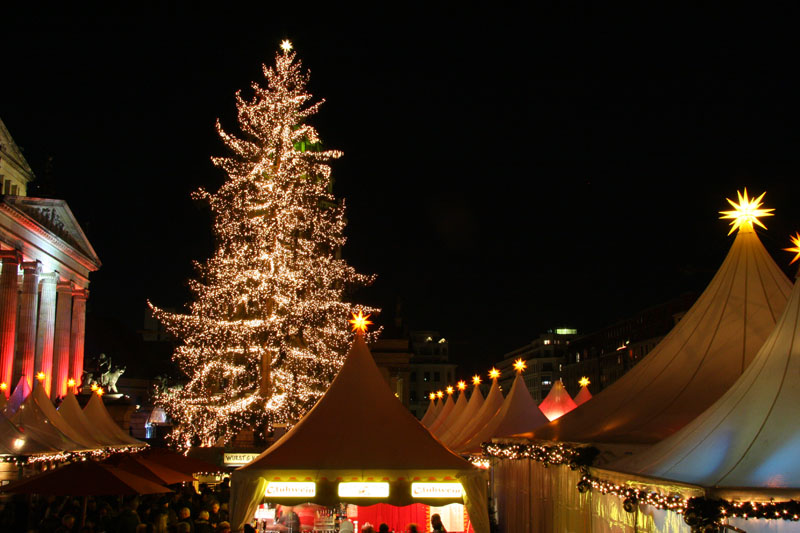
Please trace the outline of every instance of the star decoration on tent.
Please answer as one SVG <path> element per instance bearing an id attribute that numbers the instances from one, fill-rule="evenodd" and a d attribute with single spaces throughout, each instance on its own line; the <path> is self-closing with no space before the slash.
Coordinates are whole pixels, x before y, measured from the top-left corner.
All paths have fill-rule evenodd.
<path id="1" fill-rule="evenodd" d="M 68 378 L 67 385 L 70 387 L 74 387 L 76 383 L 75 379 L 71 378 L 69 380 Z"/>
<path id="2" fill-rule="evenodd" d="M 590 381 L 588 377 L 584 376 L 579 380 L 579 386 L 584 387 L 588 386 L 590 383 Z"/>
<path id="3" fill-rule="evenodd" d="M 431 400 L 435 400 L 436 398 L 436 393 L 432 392 L 429 395 L 429 399 Z"/>
<path id="4" fill-rule="evenodd" d="M 500 376 L 500 372 L 496 368 L 492 368 L 489 372 L 489 376 L 491 379 L 495 379 L 499 377 Z"/>
<path id="5" fill-rule="evenodd" d="M 40 372 L 36 374 L 36 379 L 40 382 L 44 381 L 46 377 L 46 375 L 44 372 Z"/>
<path id="6" fill-rule="evenodd" d="M 436 392 L 436 394 L 437 398 L 442 399 L 444 395 L 444 392 L 440 390 Z"/>
<path id="7" fill-rule="evenodd" d="M 472 377 L 472 381 L 473 385 L 480 385 L 481 381 L 481 380 L 480 376 L 476 374 Z"/>
<path id="8" fill-rule="evenodd" d="M 368 326 L 374 323 L 368 320 L 371 314 L 364 316 L 362 311 L 359 310 L 358 314 L 352 313 L 353 319 L 348 321 L 353 325 L 352 330 L 362 334 L 366 333 Z"/>
<path id="9" fill-rule="evenodd" d="M 788 248 L 784 249 L 785 251 L 792 252 L 796 254 L 790 263 L 792 264 L 800 259 L 800 231 L 794 236 L 790 237 L 791 243 L 795 246 Z"/>
<path id="10" fill-rule="evenodd" d="M 288 53 L 288 52 L 292 50 L 293 46 L 291 42 L 287 39 L 286 39 L 281 42 L 280 47 L 283 51 Z"/>
<path id="11" fill-rule="evenodd" d="M 758 198 L 749 198 L 746 187 L 742 193 L 737 191 L 738 197 L 738 203 L 730 199 L 726 199 L 734 209 L 727 211 L 720 211 L 721 219 L 732 219 L 729 235 L 738 229 L 742 228 L 752 230 L 755 223 L 765 229 L 767 228 L 759 219 L 759 217 L 773 216 L 774 209 L 770 208 L 762 208 L 762 202 L 765 192 L 761 194 Z"/>
<path id="12" fill-rule="evenodd" d="M 514 363 L 513 365 L 514 369 L 518 372 L 521 372 L 525 370 L 526 366 L 525 362 L 521 359 L 517 359 Z"/>
<path id="13" fill-rule="evenodd" d="M 0 390 L 5 391 L 8 387 L 8 386 L 5 382 L 1 382 L 3 383 L 0 383 Z"/>
<path id="14" fill-rule="evenodd" d="M 452 386 L 448 386 L 446 389 L 446 391 L 448 395 L 452 395 L 454 391 L 454 388 Z"/>
<path id="15" fill-rule="evenodd" d="M 465 390 L 467 386 L 465 381 L 462 380 L 457 383 L 457 387 L 459 391 L 461 391 Z"/>

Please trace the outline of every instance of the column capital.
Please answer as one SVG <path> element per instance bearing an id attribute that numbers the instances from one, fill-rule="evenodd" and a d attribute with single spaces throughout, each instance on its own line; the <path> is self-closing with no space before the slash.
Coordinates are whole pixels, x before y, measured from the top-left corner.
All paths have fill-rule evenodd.
<path id="1" fill-rule="evenodd" d="M 41 262 L 37 260 L 34 261 L 23 261 L 21 265 L 22 269 L 27 272 L 28 271 L 32 271 L 40 275 L 42 266 Z"/>
<path id="2" fill-rule="evenodd" d="M 73 283 L 70 281 L 66 281 L 60 280 L 57 282 L 57 286 L 56 288 L 58 292 L 68 292 L 71 294 L 73 291 Z"/>
<path id="3" fill-rule="evenodd" d="M 50 272 L 44 273 L 40 275 L 40 279 L 42 282 L 46 282 L 54 284 L 58 281 L 59 277 L 59 276 L 58 272 L 54 271 L 55 272 Z"/>
<path id="4" fill-rule="evenodd" d="M 80 299 L 84 300 L 88 299 L 89 295 L 89 291 L 90 290 L 77 287 L 76 286 L 73 290 L 72 295 L 73 295 L 73 299 Z"/>
<path id="5" fill-rule="evenodd" d="M 16 250 L 0 250 L 0 259 L 4 263 L 14 263 L 18 264 L 22 261 L 22 257 L 20 251 L 15 249 Z"/>

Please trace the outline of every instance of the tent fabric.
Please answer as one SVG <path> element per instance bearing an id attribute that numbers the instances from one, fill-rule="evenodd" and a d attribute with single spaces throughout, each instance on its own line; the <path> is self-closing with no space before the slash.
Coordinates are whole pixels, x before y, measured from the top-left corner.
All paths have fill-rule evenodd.
<path id="1" fill-rule="evenodd" d="M 666 337 L 640 362 L 613 384 L 573 411 L 541 428 L 524 435 L 536 439 L 591 443 L 652 444 L 674 433 L 702 413 L 727 391 L 750 363 L 774 327 L 791 292 L 791 284 L 763 247 L 754 231 L 742 228 L 739 232 L 724 262 L 699 299 Z"/>
<path id="2" fill-rule="evenodd" d="M 459 392 L 458 398 L 452 410 L 446 420 L 442 421 L 443 422 L 436 427 L 430 428 L 431 432 L 439 438 L 452 426 L 461 415 L 467 406 L 466 391 L 465 390 Z"/>
<path id="3" fill-rule="evenodd" d="M 513 382 L 511 389 L 502 406 L 495 416 L 465 444 L 458 447 L 457 450 L 462 453 L 476 453 L 481 451 L 480 444 L 495 438 L 506 437 L 533 430 L 549 421 L 539 409 L 526 386 L 520 373 L 518 373 Z"/>
<path id="4" fill-rule="evenodd" d="M 191 457 L 162 448 L 156 448 L 148 447 L 145 451 L 141 452 L 141 456 L 152 462 L 164 465 L 172 469 L 188 475 L 193 475 L 198 473 L 219 472 L 225 472 L 226 468 L 203 460 Z"/>
<path id="5" fill-rule="evenodd" d="M 4 391 L 0 393 L 0 411 L 4 409 L 6 409 L 5 408 L 7 404 L 7 399 L 5 395 Z"/>
<path id="6" fill-rule="evenodd" d="M 420 421 L 424 426 L 428 427 L 435 416 L 436 404 L 434 400 L 430 398 L 429 405 L 424 415 Z"/>
<path id="7" fill-rule="evenodd" d="M 67 422 L 56 409 L 48 396 L 47 397 L 41 382 L 35 384 L 31 395 L 34 400 L 52 425 L 71 440 L 81 445 L 86 449 L 91 449 L 102 448 L 103 444 L 95 440 L 89 432 L 81 431 L 82 428 L 77 427 Z"/>
<path id="8" fill-rule="evenodd" d="M 34 394 L 30 393 L 10 420 L 20 428 L 25 435 L 29 435 L 42 444 L 60 451 L 75 451 L 92 449 L 94 447 L 73 441 L 59 429 L 49 418 L 35 398 Z M 52 406 L 47 399 L 47 403 Z"/>
<path id="9" fill-rule="evenodd" d="M 452 445 L 454 440 L 467 424 L 469 424 L 477 414 L 481 407 L 484 401 L 479 385 L 474 385 L 472 393 L 466 407 L 459 417 L 453 423 L 448 430 L 439 436 L 440 441 L 449 447 Z"/>
<path id="10" fill-rule="evenodd" d="M 415 478 L 445 480 L 476 471 L 475 467 L 446 448 L 398 401 L 380 373 L 361 335 L 357 335 L 341 369 L 326 393 L 294 427 L 249 464 L 237 469 L 232 475 L 232 516 L 237 522 L 231 525 L 241 529 L 251 507 L 259 502 L 264 493 L 258 480 L 295 478 L 329 482 L 337 479 L 391 481 L 404 483 Z M 350 431 L 341 431 L 341 413 L 346 413 L 356 422 Z M 391 495 L 389 503 L 396 503 L 392 498 L 409 499 L 410 493 Z M 486 501 L 484 496 L 482 513 L 486 513 Z M 472 495 L 478 501 L 481 495 Z"/>
<path id="11" fill-rule="evenodd" d="M 151 461 L 141 455 L 119 454 L 113 454 L 102 463 L 137 475 L 155 483 L 169 485 L 186 482 L 190 484 L 194 479 L 192 475 L 188 475 L 177 470 L 156 462 Z"/>
<path id="12" fill-rule="evenodd" d="M 562 380 L 556 380 L 550 391 L 543 401 L 539 404 L 539 408 L 549 421 L 554 420 L 573 410 L 577 407 L 576 403 L 571 397 L 564 386 Z"/>
<path id="13" fill-rule="evenodd" d="M 497 413 L 504 403 L 504 399 L 498 383 L 496 379 L 494 379 L 486 398 L 472 421 L 465 425 L 461 432 L 451 441 L 450 448 L 454 450 L 458 450 L 469 441 L 478 432 L 484 428 Z"/>
<path id="14" fill-rule="evenodd" d="M 31 455 L 56 452 L 56 449 L 38 442 L 31 435 L 27 435 L 20 431 L 4 414 L 0 413 L 0 453 L 11 455 Z"/>
<path id="15" fill-rule="evenodd" d="M 10 397 L 9 397 L 6 405 L 4 408 L 4 412 L 8 418 L 12 418 L 19 408 L 30 394 L 31 390 L 27 380 L 22 376 Z"/>
<path id="16" fill-rule="evenodd" d="M 576 396 L 575 395 L 574 401 L 576 404 L 576 406 L 579 406 L 591 399 L 592 395 L 589 390 L 587 384 L 581 388 Z"/>
<path id="17" fill-rule="evenodd" d="M 116 423 L 108 412 L 104 404 L 100 395 L 92 393 L 92 397 L 83 409 L 83 412 L 89 422 L 104 436 L 106 440 L 111 440 L 120 445 L 136 445 L 145 446 L 146 444 L 136 439 L 129 435 Z"/>
<path id="18" fill-rule="evenodd" d="M 438 414 L 435 420 L 428 427 L 431 432 L 437 430 L 442 423 L 446 421 L 455 407 L 455 403 L 452 398 L 452 394 L 448 394 L 445 402 L 443 407 Z"/>
<path id="19" fill-rule="evenodd" d="M 102 446 L 114 446 L 119 444 L 116 440 L 105 434 L 101 431 L 99 427 L 92 423 L 87 419 L 76 398 L 71 390 L 64 397 L 57 411 L 67 423 L 82 435 L 88 435 L 97 443 Z"/>
<path id="20" fill-rule="evenodd" d="M 787 306 L 776 327 L 750 365 L 726 394 L 692 422 L 666 439 L 646 450 L 612 464 L 606 468 L 716 488 L 797 489 L 792 498 L 800 497 L 800 426 L 796 423 L 800 396 L 800 285 L 796 282 Z"/>

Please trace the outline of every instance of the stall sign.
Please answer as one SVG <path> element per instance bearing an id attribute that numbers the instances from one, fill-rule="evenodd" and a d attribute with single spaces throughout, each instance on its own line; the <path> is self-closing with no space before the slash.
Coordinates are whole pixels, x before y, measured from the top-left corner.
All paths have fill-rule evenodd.
<path id="1" fill-rule="evenodd" d="M 414 482 L 411 487 L 411 494 L 413 498 L 460 498 L 463 494 L 463 490 L 460 483 L 428 483 Z"/>
<path id="2" fill-rule="evenodd" d="M 265 494 L 266 497 L 314 497 L 316 492 L 316 486 L 315 482 L 268 482 Z"/>
<path id="3" fill-rule="evenodd" d="M 224 453 L 223 461 L 226 466 L 239 465 L 244 465 L 249 463 L 257 457 L 258 457 L 259 453 Z"/>
<path id="4" fill-rule="evenodd" d="M 389 497 L 389 483 L 385 482 L 343 482 L 338 484 L 338 496 L 343 497 L 383 498 Z"/>

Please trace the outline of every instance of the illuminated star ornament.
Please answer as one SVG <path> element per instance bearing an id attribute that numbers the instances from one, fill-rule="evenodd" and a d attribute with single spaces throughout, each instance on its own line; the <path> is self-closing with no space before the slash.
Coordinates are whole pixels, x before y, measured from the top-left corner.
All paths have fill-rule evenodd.
<path id="1" fill-rule="evenodd" d="M 517 359 L 514 363 L 513 365 L 514 369 L 518 372 L 521 372 L 525 370 L 526 366 L 525 362 L 521 359 Z"/>
<path id="2" fill-rule="evenodd" d="M 496 368 L 492 368 L 489 372 L 489 377 L 492 379 L 496 379 L 500 376 L 500 372 Z"/>
<path id="3" fill-rule="evenodd" d="M 589 385 L 590 383 L 590 381 L 588 377 L 584 376 L 579 380 L 579 384 L 581 387 L 585 387 Z"/>
<path id="4" fill-rule="evenodd" d="M 762 200 L 765 194 L 764 192 L 757 198 L 749 198 L 746 187 L 742 193 L 737 191 L 738 197 L 738 203 L 730 199 L 726 199 L 734 209 L 727 211 L 721 211 L 721 219 L 732 219 L 729 235 L 738 229 L 746 231 L 753 231 L 755 223 L 765 229 L 767 228 L 759 219 L 759 217 L 773 216 L 774 209 L 770 208 L 762 208 Z"/>
<path id="5" fill-rule="evenodd" d="M 463 391 L 465 390 L 467 386 L 465 381 L 462 380 L 457 382 L 457 387 L 459 391 Z"/>
<path id="6" fill-rule="evenodd" d="M 434 400 L 436 399 L 436 393 L 432 392 L 429 395 L 429 399 L 433 401 Z"/>
<path id="7" fill-rule="evenodd" d="M 454 388 L 452 386 L 448 386 L 446 389 L 446 391 L 448 395 L 452 395 L 454 391 Z"/>
<path id="8" fill-rule="evenodd" d="M 292 50 L 293 46 L 291 42 L 287 39 L 286 39 L 281 42 L 280 47 L 283 51 L 287 53 Z"/>
<path id="9" fill-rule="evenodd" d="M 792 264 L 800 259 L 800 231 L 794 236 L 790 237 L 791 243 L 795 246 L 788 248 L 784 249 L 785 251 L 792 252 L 796 254 L 790 263 Z"/>
<path id="10" fill-rule="evenodd" d="M 436 392 L 436 394 L 437 398 L 442 399 L 444 395 L 443 391 L 440 390 Z"/>
<path id="11" fill-rule="evenodd" d="M 44 372 L 39 372 L 38 374 L 37 372 L 36 379 L 41 382 L 45 380 L 46 376 Z"/>
<path id="12" fill-rule="evenodd" d="M 481 384 L 481 380 L 480 376 L 476 374 L 472 377 L 472 381 L 473 385 L 477 385 L 476 386 Z"/>
<path id="13" fill-rule="evenodd" d="M 368 326 L 374 323 L 367 319 L 372 315 L 368 314 L 365 317 L 360 309 L 358 314 L 352 313 L 353 319 L 348 321 L 353 325 L 352 330 L 362 334 L 366 333 Z"/>

